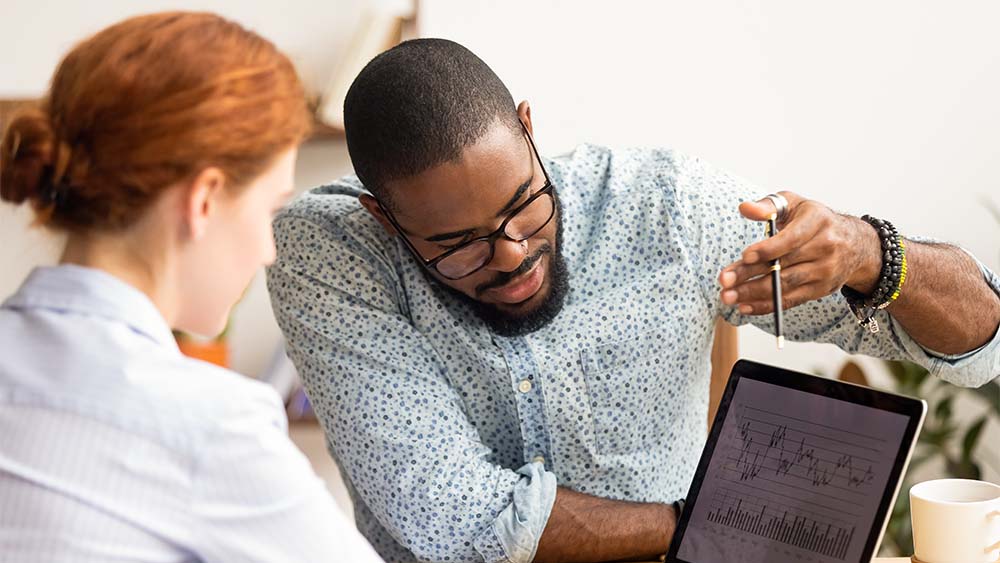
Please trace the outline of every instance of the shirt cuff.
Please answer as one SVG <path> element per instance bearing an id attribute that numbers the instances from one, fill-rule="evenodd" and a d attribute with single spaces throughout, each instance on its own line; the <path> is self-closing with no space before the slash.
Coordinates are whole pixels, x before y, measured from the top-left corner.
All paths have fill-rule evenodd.
<path id="1" fill-rule="evenodd" d="M 522 476 L 514 488 L 512 502 L 496 517 L 492 523 L 474 542 L 474 547 L 486 563 L 529 563 L 533 560 L 539 540 L 546 525 L 556 496 L 557 482 L 554 473 L 545 471 L 542 463 L 534 462 L 522 466 L 517 472 Z"/>

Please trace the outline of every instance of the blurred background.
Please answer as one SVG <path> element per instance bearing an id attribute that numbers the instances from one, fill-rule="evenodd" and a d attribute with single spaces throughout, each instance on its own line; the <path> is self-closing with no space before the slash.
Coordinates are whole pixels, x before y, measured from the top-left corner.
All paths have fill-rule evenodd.
<path id="1" fill-rule="evenodd" d="M 111 0 L 93 2 L 1 0 L 0 5 L 0 100 L 25 100 L 41 96 L 58 61 L 75 42 L 128 15 L 167 9 L 210 10 L 232 18 L 269 38 L 292 57 L 329 128 L 302 147 L 296 181 L 301 191 L 351 172 L 345 144 L 336 127 L 337 97 L 365 61 L 400 36 L 446 37 L 464 44 L 491 65 L 518 100 L 530 100 L 539 150 L 550 157 L 567 152 L 583 142 L 617 146 L 668 146 L 696 156 L 759 185 L 763 192 L 789 189 L 851 214 L 869 213 L 892 220 L 903 234 L 935 237 L 966 247 L 993 269 L 1000 268 L 1000 47 L 1000 3 L 965 1 L 942 3 L 901 1 L 816 3 L 785 0 L 734 2 L 455 0 L 336 0 L 283 2 Z M 829 345 L 793 344 L 778 354 L 771 337 L 751 327 L 739 330 L 740 356 L 834 377 L 852 359 L 873 385 L 928 395 L 943 434 L 929 463 L 917 469 L 929 475 L 961 472 L 965 455 L 988 480 L 1000 482 L 1000 395 L 944 390 L 915 374 L 866 358 L 851 358 Z M 280 334 L 270 311 L 263 275 L 259 275 L 235 309 L 227 339 L 230 366 L 251 377 L 267 377 L 280 357 Z M 28 211 L 0 205 L 0 300 L 12 293 L 34 265 L 52 263 L 58 255 L 60 239 L 30 226 Z M 317 429 L 299 430 L 298 439 L 335 482 Z"/>

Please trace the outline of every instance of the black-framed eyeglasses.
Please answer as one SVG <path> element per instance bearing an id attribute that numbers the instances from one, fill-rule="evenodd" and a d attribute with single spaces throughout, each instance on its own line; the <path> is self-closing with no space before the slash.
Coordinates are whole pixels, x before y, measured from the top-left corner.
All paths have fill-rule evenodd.
<path id="1" fill-rule="evenodd" d="M 494 256 L 496 240 L 503 238 L 516 242 L 522 242 L 534 236 L 550 222 L 555 213 L 554 188 L 539 156 L 531 136 L 522 121 L 521 125 L 534 158 L 538 162 L 546 183 L 525 202 L 510 212 L 497 229 L 488 235 L 470 240 L 457 246 L 430 260 L 425 260 L 405 234 L 403 230 L 387 207 L 378 202 L 379 206 L 409 250 L 420 263 L 449 280 L 456 280 L 472 275 L 491 262 Z"/>

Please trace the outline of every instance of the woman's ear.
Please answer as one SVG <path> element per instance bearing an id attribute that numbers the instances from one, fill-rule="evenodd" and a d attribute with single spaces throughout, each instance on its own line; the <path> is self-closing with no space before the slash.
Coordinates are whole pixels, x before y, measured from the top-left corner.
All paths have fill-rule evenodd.
<path id="1" fill-rule="evenodd" d="M 362 205 L 381 225 L 390 236 L 395 237 L 397 233 L 391 222 L 387 218 L 381 206 L 375 198 L 368 194 L 361 194 L 358 199 Z"/>
<path id="2" fill-rule="evenodd" d="M 183 218 L 190 238 L 197 240 L 203 237 L 207 231 L 209 223 L 214 214 L 218 212 L 224 192 L 226 178 L 224 173 L 218 168 L 210 167 L 201 171 L 187 187 L 183 200 Z"/>
<path id="3" fill-rule="evenodd" d="M 534 136 L 531 120 L 531 111 L 529 103 L 527 100 L 522 100 L 517 107 L 517 112 L 521 121 L 523 122 L 530 135 Z"/>

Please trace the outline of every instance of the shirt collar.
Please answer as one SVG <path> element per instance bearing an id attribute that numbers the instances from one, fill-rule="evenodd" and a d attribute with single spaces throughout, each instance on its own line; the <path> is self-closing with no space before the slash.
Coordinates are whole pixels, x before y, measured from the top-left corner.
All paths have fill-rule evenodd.
<path id="1" fill-rule="evenodd" d="M 25 309 L 47 309 L 60 312 L 69 312 L 101 317 L 126 324 L 134 331 L 161 345 L 177 350 L 177 344 L 169 327 L 159 311 L 146 295 L 133 286 L 104 271 L 75 265 L 64 264 L 59 266 L 41 267 L 34 269 L 17 292 L 3 303 L 3 307 Z"/>

